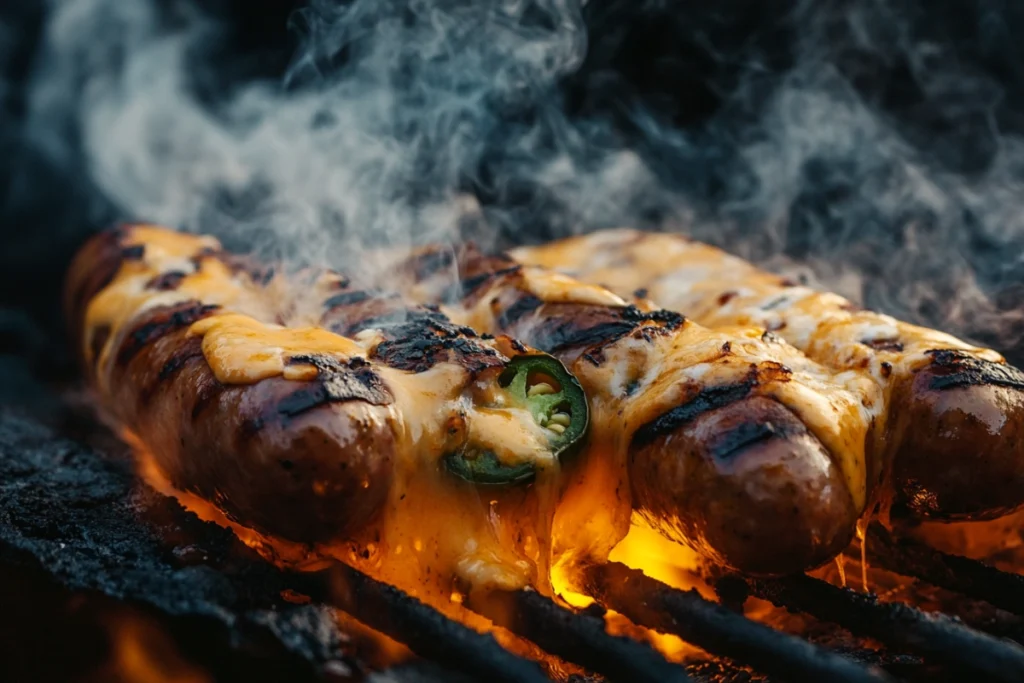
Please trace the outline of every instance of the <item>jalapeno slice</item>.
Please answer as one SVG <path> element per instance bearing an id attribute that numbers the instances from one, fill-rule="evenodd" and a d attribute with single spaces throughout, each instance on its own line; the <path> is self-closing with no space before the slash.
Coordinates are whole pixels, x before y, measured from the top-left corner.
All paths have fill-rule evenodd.
<path id="1" fill-rule="evenodd" d="M 579 443 L 586 432 L 589 422 L 589 409 L 584 391 L 576 379 L 558 360 L 551 356 L 537 354 L 514 357 L 497 379 L 505 393 L 511 406 L 528 410 L 535 422 L 544 428 L 548 436 L 549 447 L 555 457 L 561 457 Z M 492 451 L 474 452 L 471 447 L 445 457 L 446 468 L 453 474 L 475 484 L 504 486 L 528 482 L 535 476 L 536 470 L 534 463 L 503 464 Z"/>

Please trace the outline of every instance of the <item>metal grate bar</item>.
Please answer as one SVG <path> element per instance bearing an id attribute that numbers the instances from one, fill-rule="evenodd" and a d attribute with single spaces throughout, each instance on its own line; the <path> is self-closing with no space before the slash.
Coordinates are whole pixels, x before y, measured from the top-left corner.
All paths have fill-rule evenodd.
<path id="1" fill-rule="evenodd" d="M 931 660 L 988 676 L 988 680 L 1012 683 L 1024 680 L 1024 649 L 1016 645 L 973 630 L 944 615 L 923 612 L 901 603 L 883 603 L 874 595 L 837 587 L 823 581 L 803 575 L 778 579 L 744 579 L 753 594 L 778 606 L 801 610 L 817 618 L 838 624 L 855 634 L 874 638 L 892 646 L 900 647 Z"/>
<path id="2" fill-rule="evenodd" d="M 878 669 L 865 667 L 794 636 L 783 633 L 752 621 L 716 603 L 706 600 L 695 591 L 684 591 L 673 588 L 619 563 L 610 563 L 588 568 L 584 581 L 585 591 L 607 607 L 622 613 L 635 622 L 662 632 L 673 633 L 713 654 L 724 656 L 763 672 L 793 681 L 819 682 L 823 680 L 851 683 L 876 683 L 893 679 Z"/>
<path id="3" fill-rule="evenodd" d="M 503 648 L 491 635 L 479 633 L 445 616 L 438 611 L 392 586 L 375 580 L 361 572 L 340 562 L 334 562 L 331 567 L 317 572 L 293 573 L 293 587 L 317 601 L 337 607 L 373 628 L 403 643 L 420 656 L 477 679 L 498 683 L 550 683 L 538 664 L 515 655 Z"/>
<path id="4" fill-rule="evenodd" d="M 605 622 L 600 616 L 572 611 L 530 589 L 511 592 L 496 592 L 474 599 L 468 606 L 501 626 L 533 642 L 546 651 L 579 665 L 610 680 L 628 683 L 685 683 L 690 680 L 683 667 L 669 662 L 649 645 L 629 638 L 610 635 L 605 629 Z"/>
<path id="5" fill-rule="evenodd" d="M 869 527 L 866 539 L 866 550 L 870 562 L 895 573 L 918 578 L 937 586 L 977 599 L 984 600 L 997 607 L 1024 616 L 1024 576 L 1001 571 L 976 560 L 940 552 L 914 540 L 894 536 L 884 527 L 876 522 Z"/>

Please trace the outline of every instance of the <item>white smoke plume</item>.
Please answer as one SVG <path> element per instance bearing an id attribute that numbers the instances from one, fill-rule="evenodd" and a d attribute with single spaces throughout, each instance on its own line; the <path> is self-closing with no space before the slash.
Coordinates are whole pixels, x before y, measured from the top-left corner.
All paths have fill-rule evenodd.
<path id="1" fill-rule="evenodd" d="M 674 25 L 687 42 L 702 45 L 723 69 L 739 58 L 733 81 L 713 81 L 720 104 L 697 125 L 676 125 L 647 102 L 607 86 L 619 113 L 596 109 L 573 112 L 564 85 L 602 83 L 588 63 L 624 46 L 611 15 L 672 17 L 671 3 L 552 0 L 455 1 L 451 0 L 316 0 L 292 19 L 302 38 L 289 69 L 278 79 L 243 82 L 208 102 L 195 84 L 222 68 L 207 48 L 221 39 L 224 27 L 194 5 L 167 0 L 51 0 L 51 14 L 31 93 L 32 133 L 55 156 L 80 154 L 91 177 L 129 216 L 217 234 L 266 254 L 341 264 L 363 243 L 394 244 L 473 237 L 494 245 L 625 224 L 683 231 L 774 267 L 803 270 L 811 279 L 909 320 L 943 326 L 1006 349 L 1018 347 L 1024 332 L 1018 282 L 1024 279 L 1024 218 L 1017 208 L 1024 186 L 1024 142 L 1018 132 L 1001 130 L 996 112 L 1004 92 L 994 78 L 964 63 L 940 32 L 930 31 L 930 5 L 911 0 L 842 2 L 795 0 L 775 20 L 782 28 L 772 44 L 785 59 L 761 59 L 757 53 L 729 53 L 714 33 L 682 18 Z M 974 8 L 978 36 L 1001 43 L 1001 19 Z M 486 221 L 465 227 L 466 197 L 479 199 Z M 743 14 L 746 3 L 724 2 L 715 12 Z M 898 63 L 902 80 L 894 87 L 885 80 Z"/>

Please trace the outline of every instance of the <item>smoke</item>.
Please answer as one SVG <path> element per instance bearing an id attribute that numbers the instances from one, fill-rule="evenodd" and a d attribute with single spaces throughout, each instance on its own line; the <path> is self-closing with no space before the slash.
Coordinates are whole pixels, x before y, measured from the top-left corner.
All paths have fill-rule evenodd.
<path id="1" fill-rule="evenodd" d="M 313 262 L 346 263 L 362 244 L 396 244 L 472 237 L 494 246 L 622 224 L 683 231 L 775 268 L 794 270 L 882 310 L 1014 350 L 1024 335 L 1020 298 L 1024 276 L 1024 220 L 1017 208 L 1024 180 L 1023 49 L 1013 37 L 1024 30 L 1024 13 L 1005 3 L 970 0 L 724 1 L 703 9 L 683 3 L 538 0 L 483 2 L 444 0 L 316 0 L 276 30 L 294 41 L 291 60 L 280 68 L 242 70 L 216 46 L 232 43 L 231 24 L 223 15 L 184 1 L 53 0 L 28 99 L 31 136 L 53 159 L 74 159 L 127 216 L 220 235 L 230 244 Z M 476 205 L 484 220 L 465 220 Z"/>
<path id="2" fill-rule="evenodd" d="M 48 52 L 34 96 L 35 122 L 48 134 L 66 123 L 52 120 L 72 111 L 70 134 L 78 134 L 92 177 L 129 215 L 194 230 L 209 231 L 257 250 L 309 260 L 339 262 L 361 242 L 393 244 L 455 238 L 466 192 L 514 194 L 518 182 L 545 183 L 571 211 L 565 222 L 606 214 L 613 222 L 629 218 L 616 208 L 636 188 L 652 180 L 633 154 L 625 150 L 594 151 L 584 130 L 570 127 L 560 107 L 557 82 L 579 66 L 587 47 L 580 11 L 571 3 L 386 2 L 367 0 L 347 4 L 319 2 L 292 17 L 304 34 L 297 54 L 282 80 L 247 84 L 211 107 L 195 93 L 196 76 L 219 66 L 196 58 L 202 43 L 218 40 L 219 27 L 208 17 L 196 14 L 171 21 L 156 3 L 109 0 L 66 0 L 57 6 L 48 29 Z"/>

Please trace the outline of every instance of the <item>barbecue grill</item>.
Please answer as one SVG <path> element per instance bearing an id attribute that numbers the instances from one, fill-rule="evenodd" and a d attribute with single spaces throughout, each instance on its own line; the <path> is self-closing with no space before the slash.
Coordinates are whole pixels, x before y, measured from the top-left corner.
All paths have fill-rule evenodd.
<path id="1" fill-rule="evenodd" d="M 346 680 L 368 674 L 384 681 L 458 680 L 549 681 L 542 668 L 400 591 L 339 563 L 315 572 L 283 572 L 263 560 L 222 527 L 202 520 L 135 480 L 125 446 L 72 408 L 47 421 L 10 407 L 0 415 L 0 502 L 4 511 L 0 532 L 0 555 L 15 617 L 7 621 L 5 667 L 20 681 L 46 673 L 70 678 L 91 666 L 102 672 L 125 644 L 119 624 L 143 622 L 171 641 L 192 668 L 216 680 L 232 679 L 242 671 L 256 680 Z M 668 586 L 616 562 L 591 569 L 584 580 L 597 605 L 575 611 L 528 591 L 507 594 L 502 608 L 488 607 L 500 626 L 549 654 L 551 671 L 584 671 L 610 680 L 793 681 L 979 680 L 1018 681 L 1024 673 L 1024 577 L 975 561 L 942 553 L 872 525 L 866 535 L 872 585 L 883 585 L 900 576 L 894 596 L 881 598 L 857 588 L 852 568 L 847 589 L 808 575 L 779 579 L 753 579 L 726 574 L 716 581 L 720 602 Z M 684 667 L 668 661 L 643 641 L 607 633 L 602 615 L 609 608 L 659 632 L 676 634 L 705 651 Z M 369 662 L 389 662 L 378 633 L 397 641 L 420 659 L 372 675 Z M 749 597 L 783 608 L 769 615 Z M 43 649 L 68 652 L 57 661 L 43 656 Z M 743 615 L 743 602 L 758 620 Z M 155 653 L 149 666 L 163 662 Z"/>
<path id="2" fill-rule="evenodd" d="M 145 681 L 302 680 L 397 682 L 484 681 L 524 683 L 562 679 L 643 682 L 670 681 L 1024 681 L 1024 561 L 1017 551 L 1020 524 L 1003 521 L 967 528 L 865 526 L 861 539 L 837 563 L 805 575 L 768 580 L 719 572 L 692 578 L 702 588 L 672 586 L 620 561 L 588 568 L 578 580 L 593 604 L 576 608 L 525 589 L 462 605 L 493 623 L 493 633 L 483 634 L 412 597 L 337 561 L 305 572 L 282 569 L 218 524 L 204 520 L 136 478 L 127 447 L 101 424 L 80 392 L 58 328 L 54 295 L 71 250 L 84 234 L 122 214 L 90 181 L 83 162 L 40 151 L 39 141 L 16 133 L 0 141 L 11 153 L 0 174 L 31 188 L 0 205 L 6 252 L 0 256 L 0 283 L 6 288 L 0 312 L 0 593 L 5 611 L 0 639 L 0 676 L 5 680 Z M 734 70 L 716 84 L 693 78 L 711 59 L 698 40 L 685 43 L 693 55 L 669 46 L 671 30 L 696 17 L 680 10 L 666 25 L 664 8 L 631 9 L 618 3 L 592 3 L 586 16 L 597 49 L 565 87 L 567 106 L 587 116 L 600 111 L 628 119 L 609 92 L 626 86 L 638 98 L 650 94 L 653 109 L 683 129 L 722 106 L 715 89 L 740 77 Z M 285 49 L 272 37 L 293 3 L 265 1 L 256 9 L 217 2 L 217 12 L 240 21 L 222 78 L 241 80 L 283 68 Z M 43 11 L 0 8 L 0 24 L 25 32 L 0 58 L 0 124 L 21 121 L 26 105 L 20 94 Z M 770 69 L 786 69 L 786 59 L 769 49 L 785 30 L 758 11 L 764 33 L 740 23 L 707 23 L 731 49 L 747 33 Z M 821 197 L 804 198 L 787 252 L 802 258 L 813 252 Z M 507 202 L 498 215 L 515 216 L 523 203 L 531 205 L 531 221 L 546 209 L 534 196 L 488 196 L 495 188 L 483 177 L 473 189 L 485 206 Z M 962 531 L 1011 549 L 974 560 L 943 549 L 945 541 Z M 559 232 L 556 222 L 513 221 L 497 222 L 514 239 L 540 239 Z M 697 93 L 690 108 L 665 99 L 665 82 Z M 683 662 L 662 653 L 667 635 L 687 643 Z M 640 49 L 624 50 L 621 43 L 646 31 L 655 37 Z M 645 69 L 659 64 L 657 49 L 672 53 L 657 82 Z M 998 282 L 997 298 L 1020 290 L 1012 275 Z M 25 225 L 53 226 L 46 240 L 24 234 Z M 978 238 L 976 261 L 983 262 L 997 247 Z M 841 205 L 835 186 L 825 181 L 819 192 Z M 663 158 L 651 162 L 670 176 L 679 170 Z M 634 118 L 621 125 L 624 137 L 636 135 Z M 794 3 L 792 17 L 806 19 L 804 3 Z M 29 275 L 48 281 L 26 292 Z M 215 93 L 227 87 L 221 83 L 200 84 Z M 254 45 L 266 59 L 253 66 Z M 46 194 L 60 187 L 60 203 Z"/>

